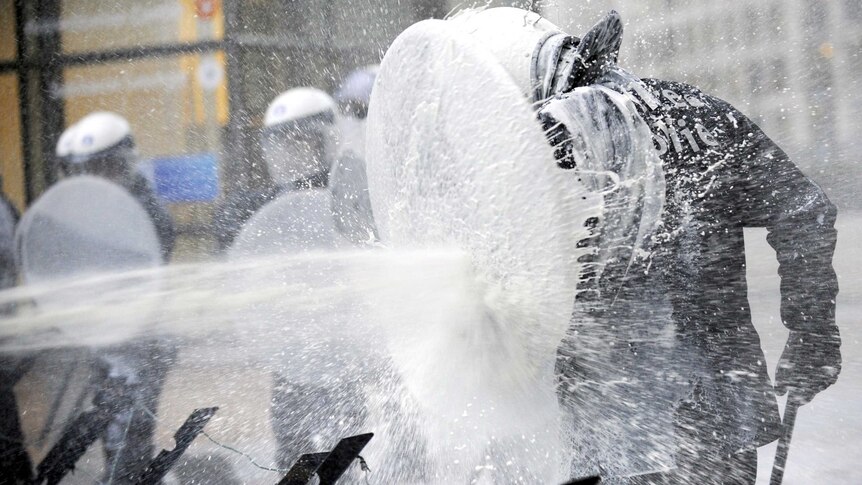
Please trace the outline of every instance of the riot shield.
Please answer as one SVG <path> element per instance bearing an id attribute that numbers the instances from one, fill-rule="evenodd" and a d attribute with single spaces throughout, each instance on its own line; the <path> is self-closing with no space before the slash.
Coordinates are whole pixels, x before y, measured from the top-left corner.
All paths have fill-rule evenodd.
<path id="1" fill-rule="evenodd" d="M 549 471 L 555 460 L 548 456 L 561 450 L 553 443 L 555 404 L 553 370 L 557 347 L 568 328 L 581 267 L 577 259 L 586 253 L 577 242 L 592 235 L 584 223 L 601 212 L 601 200 L 585 188 L 572 173 L 559 168 L 529 101 L 489 51 L 449 22 L 430 19 L 411 26 L 396 39 L 382 61 L 370 103 L 367 137 L 367 170 L 372 209 L 382 245 L 391 248 L 453 249 L 468 256 L 472 283 L 452 294 L 473 304 L 453 314 L 443 305 L 419 318 L 390 324 L 390 352 L 406 385 L 428 411 L 460 424 L 447 429 L 448 435 L 428 438 L 436 446 L 464 431 L 464 443 L 487 433 L 497 437 L 534 436 L 548 454 L 519 453 L 518 461 L 526 469 Z M 492 455 L 502 457 L 518 438 L 506 439 Z M 543 483 L 554 476 L 538 472 L 530 478 Z M 471 416 L 470 405 L 482 406 L 482 418 Z M 387 321 L 387 307 L 374 320 Z M 452 459 L 469 462 L 477 458 L 465 455 Z"/>
<path id="2" fill-rule="evenodd" d="M 45 193 L 23 216 L 17 234 L 22 275 L 26 283 L 32 284 L 66 278 L 152 267 L 161 264 L 158 241 L 154 227 L 146 212 L 130 194 L 118 185 L 96 177 L 82 176 L 69 179 L 58 184 Z"/>
<path id="3" fill-rule="evenodd" d="M 161 286 L 159 275 L 135 273 L 162 265 L 158 239 L 151 219 L 134 197 L 121 187 L 104 179 L 88 176 L 78 176 L 60 182 L 46 192 L 26 211 L 16 231 L 16 250 L 24 283 L 41 289 L 32 294 L 43 315 L 58 311 L 67 313 L 62 331 L 71 340 L 90 343 L 94 340 L 113 341 L 124 339 L 149 320 L 154 306 L 155 293 Z M 140 300 L 141 305 L 118 313 L 112 312 L 113 304 L 124 302 L 131 298 Z M 33 322 L 33 331 L 38 330 L 38 321 L 57 321 L 50 316 Z M 110 297 L 106 297 L 100 288 L 111 288 Z"/>
<path id="4" fill-rule="evenodd" d="M 11 287 L 15 285 L 17 274 L 14 245 L 14 234 L 16 226 L 16 217 L 10 204 L 4 200 L 0 200 L 0 289 Z"/>
<path id="5" fill-rule="evenodd" d="M 324 188 L 304 191 L 289 192 L 262 207 L 243 227 L 228 253 L 231 260 L 242 257 L 287 254 L 318 250 L 323 251 L 349 247 L 351 245 L 337 231 L 332 213 L 330 192 Z"/>
<path id="6" fill-rule="evenodd" d="M 344 367 L 349 360 L 351 340 L 338 330 L 344 326 L 350 313 L 339 304 L 318 297 L 309 289 L 325 286 L 327 282 L 341 277 L 338 261 L 331 264 L 315 262 L 323 252 L 349 248 L 351 244 L 339 235 L 332 216 L 330 192 L 326 189 L 312 189 L 286 193 L 263 207 L 246 223 L 228 252 L 229 261 L 238 261 L 251 258 L 270 260 L 269 271 L 249 275 L 239 274 L 227 284 L 238 289 L 253 287 L 276 288 L 294 295 L 308 292 L 310 300 L 286 306 L 280 298 L 274 298 L 243 306 L 242 313 L 236 317 L 237 323 L 235 332 L 245 340 L 255 342 L 259 361 L 267 362 L 272 368 L 295 382 L 325 386 L 331 385 L 330 380 L 352 372 Z"/>

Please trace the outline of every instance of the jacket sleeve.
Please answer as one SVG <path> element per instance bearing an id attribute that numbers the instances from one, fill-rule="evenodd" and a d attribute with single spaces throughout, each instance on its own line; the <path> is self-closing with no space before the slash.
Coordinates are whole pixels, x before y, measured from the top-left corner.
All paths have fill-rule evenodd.
<path id="1" fill-rule="evenodd" d="M 838 339 L 839 333 L 835 321 L 835 302 L 838 291 L 837 277 L 832 265 L 837 236 L 834 226 L 838 211 L 820 188 L 794 165 L 785 152 L 766 136 L 759 127 L 736 110 L 731 109 L 728 116 L 734 123 L 737 150 L 735 154 L 735 188 L 738 195 L 737 209 L 744 227 L 765 227 L 768 231 L 767 241 L 776 252 L 779 267 L 782 321 L 789 330 L 817 334 Z"/>
<path id="2" fill-rule="evenodd" d="M 162 258 L 165 263 L 169 261 L 173 251 L 176 237 L 176 233 L 173 220 L 167 210 L 159 201 L 149 183 L 143 176 L 136 174 L 129 190 L 141 204 L 150 217 L 155 227 L 161 248 L 161 252 Z"/>
<path id="3" fill-rule="evenodd" d="M 147 210 L 150 214 L 154 222 L 161 247 L 162 259 L 167 263 L 170 259 L 174 248 L 176 237 L 176 233 L 173 221 L 170 215 L 164 207 L 151 194 L 151 200 L 149 200 Z"/>

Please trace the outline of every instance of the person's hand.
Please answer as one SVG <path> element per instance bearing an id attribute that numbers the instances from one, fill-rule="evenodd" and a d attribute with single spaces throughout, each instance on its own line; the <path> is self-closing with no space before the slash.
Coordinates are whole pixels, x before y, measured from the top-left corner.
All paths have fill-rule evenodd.
<path id="1" fill-rule="evenodd" d="M 840 350 L 841 339 L 838 335 L 825 335 L 791 331 L 790 335 L 777 367 L 774 386 L 776 395 L 782 395 L 786 393 L 800 405 L 810 402 L 814 396 L 835 383 L 840 372 L 842 360 Z"/>

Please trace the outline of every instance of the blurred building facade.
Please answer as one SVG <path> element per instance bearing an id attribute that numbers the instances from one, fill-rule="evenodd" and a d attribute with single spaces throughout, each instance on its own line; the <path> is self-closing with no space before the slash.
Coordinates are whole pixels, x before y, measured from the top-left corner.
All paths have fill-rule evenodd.
<path id="1" fill-rule="evenodd" d="M 298 85 L 311 85 L 333 92 L 343 76 L 356 67 L 379 62 L 388 45 L 402 30 L 419 19 L 446 14 L 444 1 L 427 0 L 0 0 L 0 160 L 4 190 L 22 210 L 58 178 L 53 148 L 63 130 L 88 113 L 97 110 L 112 110 L 129 119 L 143 163 L 191 164 L 215 161 L 220 194 L 269 182 L 259 155 L 258 134 L 266 106 L 279 92 Z M 191 198 L 168 201 L 182 233 L 207 232 L 213 200 Z"/>
<path id="2" fill-rule="evenodd" d="M 159 160 L 205 153 L 216 160 L 221 193 L 268 182 L 258 150 L 257 135 L 266 105 L 277 93 L 296 85 L 313 85 L 332 92 L 343 75 L 355 67 L 378 62 L 394 37 L 413 22 L 473 5 L 514 5 L 538 11 L 572 33 L 581 34 L 613 7 L 620 11 L 627 25 L 620 62 L 642 76 L 655 76 L 689 82 L 732 102 L 750 115 L 841 203 L 862 206 L 847 187 L 862 186 L 862 168 L 859 161 L 862 96 L 858 95 L 862 66 L 862 3 L 858 0 L 745 0 L 730 2 L 663 0 L 626 1 L 618 0 L 473 1 L 435 0 L 0 0 L 0 168 L 4 190 L 22 209 L 57 178 L 52 152 L 61 131 L 92 110 L 113 110 L 131 120 L 143 160 Z M 210 205 L 206 201 L 172 202 L 172 210 L 187 231 L 205 230 Z"/>
<path id="3" fill-rule="evenodd" d="M 621 64 L 643 77 L 657 77 L 691 83 L 735 105 L 747 114 L 784 148 L 802 169 L 821 184 L 833 200 L 845 207 L 862 208 L 862 200 L 854 193 L 862 184 L 862 143 L 858 134 L 862 126 L 862 4 L 859 0 L 747 0 L 728 2 L 665 0 L 646 0 L 635 2 L 616 0 L 584 2 L 576 0 L 543 1 L 542 13 L 562 27 L 577 35 L 584 32 L 612 7 L 623 15 L 626 30 L 620 60 Z"/>

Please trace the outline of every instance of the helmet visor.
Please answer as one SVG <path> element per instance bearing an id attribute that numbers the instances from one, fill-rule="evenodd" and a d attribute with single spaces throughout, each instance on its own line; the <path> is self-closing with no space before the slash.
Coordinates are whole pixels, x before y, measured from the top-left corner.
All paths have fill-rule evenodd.
<path id="1" fill-rule="evenodd" d="M 289 123 L 275 126 L 265 129 L 262 138 L 262 151 L 270 175 L 276 184 L 284 186 L 300 179 L 308 177 L 324 170 L 329 166 L 327 154 L 327 142 L 323 124 L 316 126 L 308 124 L 302 125 L 294 123 Z"/>
<path id="2" fill-rule="evenodd" d="M 90 175 L 102 177 L 124 186 L 128 182 L 137 158 L 137 152 L 132 141 L 128 139 L 113 147 L 96 153 L 84 155 L 72 155 L 59 159 L 67 175 Z"/>

